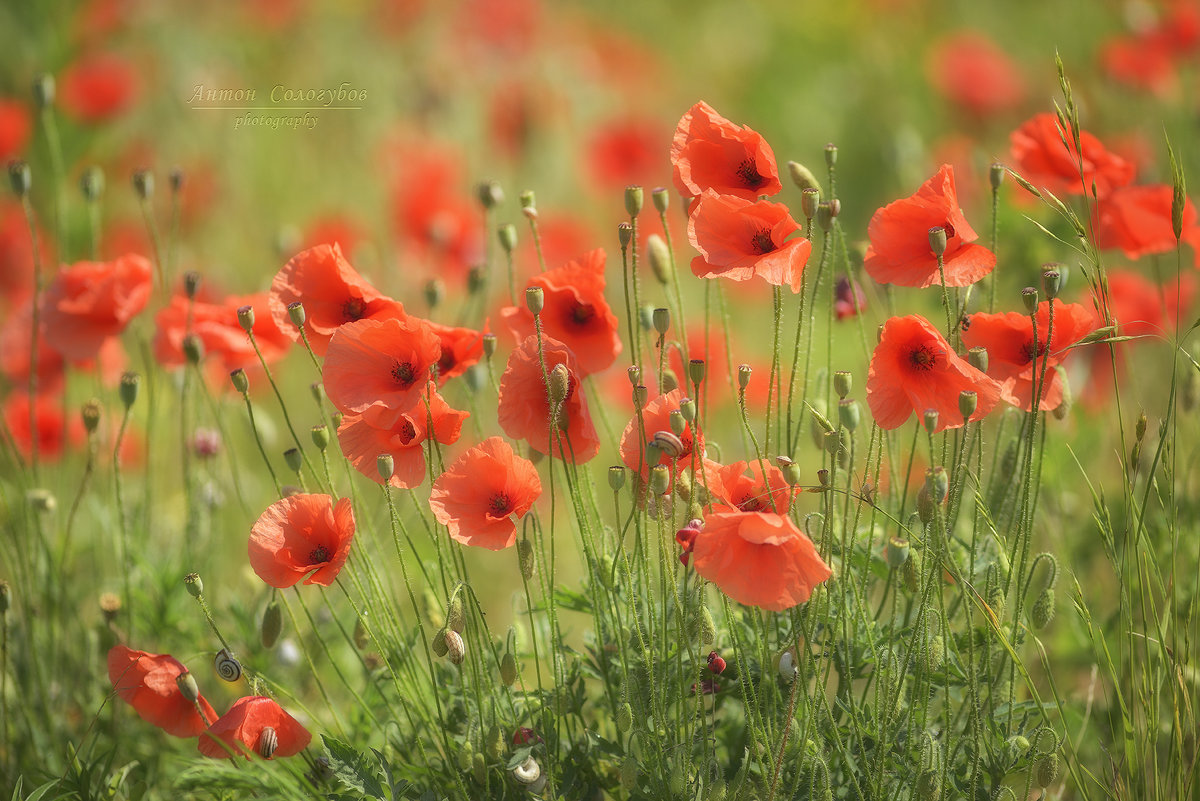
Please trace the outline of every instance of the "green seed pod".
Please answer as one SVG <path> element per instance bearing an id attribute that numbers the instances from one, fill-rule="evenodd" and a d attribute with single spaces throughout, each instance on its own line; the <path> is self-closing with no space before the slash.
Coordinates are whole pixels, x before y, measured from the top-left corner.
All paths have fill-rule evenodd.
<path id="1" fill-rule="evenodd" d="M 1032 608 L 1030 615 L 1032 625 L 1037 630 L 1044 629 L 1053 619 L 1055 612 L 1055 592 L 1053 587 L 1046 587 L 1039 595 Z"/>
<path id="2" fill-rule="evenodd" d="M 631 729 L 633 717 L 631 705 L 627 702 L 623 702 L 617 709 L 616 718 L 616 726 L 621 733 L 626 733 Z"/>
<path id="3" fill-rule="evenodd" d="M 261 641 L 264 648 L 269 649 L 273 647 L 278 640 L 282 627 L 282 613 L 281 606 L 278 600 L 272 600 L 265 609 L 262 620 L 260 630 Z"/>
<path id="4" fill-rule="evenodd" d="M 502 658 L 500 666 L 500 674 L 502 682 L 505 686 L 511 687 L 515 682 L 518 677 L 519 670 L 515 658 L 511 652 L 506 652 Z"/>

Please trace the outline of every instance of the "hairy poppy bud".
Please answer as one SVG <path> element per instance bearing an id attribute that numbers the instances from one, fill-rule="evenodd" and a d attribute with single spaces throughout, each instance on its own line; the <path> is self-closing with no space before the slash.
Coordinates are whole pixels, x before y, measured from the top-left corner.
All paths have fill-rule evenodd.
<path id="1" fill-rule="evenodd" d="M 500 226 L 497 230 L 498 239 L 501 246 L 507 254 L 511 254 L 516 250 L 518 239 L 516 227 L 511 222 Z"/>
<path id="2" fill-rule="evenodd" d="M 153 198 L 155 185 L 153 173 L 146 169 L 141 169 L 134 172 L 132 176 L 132 184 L 140 200 L 147 201 Z"/>
<path id="3" fill-rule="evenodd" d="M 630 217 L 637 217 L 643 207 L 644 199 L 644 194 L 642 186 L 633 185 L 625 187 L 624 200 L 626 210 Z"/>
<path id="4" fill-rule="evenodd" d="M 239 325 L 247 332 L 251 332 L 255 323 L 255 313 L 252 305 L 243 305 L 238 308 L 236 312 Z"/>
<path id="5" fill-rule="evenodd" d="M 278 600 L 272 600 L 265 609 L 262 620 L 260 630 L 261 641 L 264 648 L 270 649 L 276 644 L 282 629 L 282 615 L 281 606 Z"/>
<path id="6" fill-rule="evenodd" d="M 248 392 L 248 379 L 243 368 L 238 368 L 230 373 L 231 382 L 235 389 L 239 393 L 244 394 Z"/>
<path id="7" fill-rule="evenodd" d="M 651 191 L 652 201 L 655 208 L 660 214 L 665 214 L 669 207 L 670 196 L 667 189 L 663 187 L 656 187 Z"/>
<path id="8" fill-rule="evenodd" d="M 652 271 L 659 282 L 664 285 L 668 284 L 672 277 L 671 254 L 663 237 L 657 234 L 652 234 L 647 238 L 646 247 L 646 254 Z"/>
<path id="9" fill-rule="evenodd" d="M 80 189 L 86 201 L 93 202 L 97 200 L 102 196 L 105 186 L 105 181 L 104 174 L 101 168 L 97 166 L 91 166 L 85 170 L 80 179 Z"/>

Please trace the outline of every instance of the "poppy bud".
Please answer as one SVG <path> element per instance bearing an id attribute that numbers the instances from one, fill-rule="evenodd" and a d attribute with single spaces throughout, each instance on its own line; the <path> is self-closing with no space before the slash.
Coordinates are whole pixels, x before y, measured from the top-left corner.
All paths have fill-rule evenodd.
<path id="1" fill-rule="evenodd" d="M 690 359 L 688 368 L 689 379 L 693 385 L 698 385 L 703 382 L 706 376 L 706 362 L 702 359 Z"/>
<path id="2" fill-rule="evenodd" d="M 619 244 L 623 252 L 627 249 L 632 237 L 632 226 L 627 222 L 620 222 L 617 227 Z"/>
<path id="3" fill-rule="evenodd" d="M 203 596 L 203 583 L 199 574 L 193 572 L 187 574 L 184 579 L 185 587 L 191 596 L 198 599 Z"/>
<path id="4" fill-rule="evenodd" d="M 890 537 L 885 548 L 886 561 L 890 568 L 895 569 L 899 568 L 908 560 L 910 553 L 910 545 L 909 541 L 898 537 Z"/>
<path id="5" fill-rule="evenodd" d="M 656 187 L 651 191 L 652 201 L 655 208 L 660 214 L 664 214 L 668 211 L 670 197 L 667 189 L 663 187 Z"/>
<path id="6" fill-rule="evenodd" d="M 838 409 L 839 413 L 839 421 L 848 431 L 853 432 L 857 429 L 860 421 L 860 409 L 857 401 L 850 399 L 843 399 L 839 401 Z"/>
<path id="7" fill-rule="evenodd" d="M 176 683 L 181 695 L 190 702 L 196 702 L 200 696 L 197 684 L 193 675 L 188 670 L 184 669 L 180 674 L 176 676 Z"/>
<path id="8" fill-rule="evenodd" d="M 328 429 L 325 424 L 319 424 L 313 426 L 311 430 L 311 438 L 315 446 L 321 451 L 325 451 L 328 446 L 330 441 L 330 437 Z"/>
<path id="9" fill-rule="evenodd" d="M 624 197 L 625 207 L 627 212 L 631 218 L 638 216 L 643 206 L 644 198 L 643 188 L 640 186 L 633 185 L 625 187 Z"/>
<path id="10" fill-rule="evenodd" d="M 790 176 L 793 182 L 802 192 L 807 190 L 814 189 L 819 191 L 819 182 L 813 173 L 807 167 L 800 163 L 795 161 L 788 161 L 786 165 Z"/>
<path id="11" fill-rule="evenodd" d="M 389 481 L 394 472 L 394 459 L 392 455 L 388 453 L 384 453 L 377 456 L 377 471 L 382 481 L 385 482 Z"/>
<path id="12" fill-rule="evenodd" d="M 97 166 L 91 166 L 84 171 L 80 179 L 80 189 L 86 201 L 93 202 L 97 200 L 103 193 L 105 186 L 104 174 L 101 168 Z"/>
<path id="13" fill-rule="evenodd" d="M 670 472 L 665 465 L 656 465 L 650 469 L 649 481 L 648 484 L 652 493 L 659 496 L 666 494 L 670 486 Z"/>
<path id="14" fill-rule="evenodd" d="M 95 432 L 99 424 L 102 411 L 102 407 L 99 400 L 93 398 L 85 403 L 81 410 L 81 417 L 85 429 L 89 434 Z"/>
<path id="15" fill-rule="evenodd" d="M 465 623 L 464 605 L 460 594 L 457 590 L 452 596 L 447 607 L 446 620 L 446 627 L 455 632 L 461 633 L 464 627 Z"/>
<path id="16" fill-rule="evenodd" d="M 1021 290 L 1021 298 L 1027 312 L 1032 315 L 1036 313 L 1039 300 L 1037 289 L 1033 287 L 1027 287 Z"/>
<path id="17" fill-rule="evenodd" d="M 989 169 L 989 179 L 991 188 L 995 191 L 999 189 L 1003 182 L 1006 170 L 1003 164 L 997 163 L 992 163 Z"/>
<path id="18" fill-rule="evenodd" d="M 819 188 L 803 188 L 801 196 L 801 210 L 807 221 L 810 221 L 817 216 L 820 205 L 820 192 Z"/>
<path id="19" fill-rule="evenodd" d="M 657 279 L 661 284 L 666 285 L 671 281 L 672 269 L 670 252 L 664 239 L 659 234 L 652 234 L 647 238 L 646 247 L 646 254 L 652 271 Z"/>
<path id="20" fill-rule="evenodd" d="M 285 450 L 283 454 L 285 462 L 289 469 L 298 473 L 302 467 L 303 461 L 301 453 L 298 449 L 293 447 Z"/>
<path id="21" fill-rule="evenodd" d="M 35 77 L 32 86 L 32 93 L 35 104 L 40 110 L 51 106 L 55 103 L 56 95 L 56 82 L 54 76 L 48 73 L 42 73 Z"/>
<path id="22" fill-rule="evenodd" d="M 937 429 L 939 421 L 939 412 L 935 409 L 925 409 L 923 416 L 923 423 L 926 431 L 931 434 L 935 433 Z"/>
<path id="23" fill-rule="evenodd" d="M 502 681 L 505 686 L 512 686 L 515 682 L 518 676 L 518 667 L 515 658 L 511 652 L 506 652 L 502 658 L 500 666 L 500 674 Z"/>
<path id="24" fill-rule="evenodd" d="M 623 488 L 626 478 L 624 466 L 620 465 L 609 466 L 608 473 L 608 482 L 611 489 L 615 492 Z"/>
<path id="25" fill-rule="evenodd" d="M 276 644 L 282 628 L 282 617 L 281 606 L 278 600 L 272 600 L 265 609 L 262 620 L 260 630 L 261 641 L 264 648 L 270 649 Z"/>
<path id="26" fill-rule="evenodd" d="M 239 393 L 244 394 L 248 392 L 248 379 L 243 368 L 238 368 L 230 373 L 231 382 L 235 389 Z"/>
<path id="27" fill-rule="evenodd" d="M 255 320 L 255 313 L 252 305 L 243 305 L 238 308 L 236 312 L 239 325 L 247 332 L 251 332 L 254 326 Z"/>
<path id="28" fill-rule="evenodd" d="M 139 169 L 134 172 L 132 176 L 132 184 L 140 200 L 146 201 L 150 200 L 154 194 L 154 177 L 152 172 L 147 169 Z"/>
<path id="29" fill-rule="evenodd" d="M 637 385 L 632 388 L 632 401 L 635 409 L 643 409 L 648 400 L 648 388 L 643 385 Z"/>
<path id="30" fill-rule="evenodd" d="M 570 388 L 570 375 L 568 369 L 565 364 L 556 364 L 550 371 L 548 378 L 549 399 L 552 405 L 556 405 L 560 404 L 567 398 Z"/>
<path id="31" fill-rule="evenodd" d="M 976 369 L 986 373 L 989 365 L 988 353 L 985 347 L 980 346 L 976 346 L 969 349 L 967 355 L 967 360 L 970 365 Z"/>
<path id="32" fill-rule="evenodd" d="M 477 188 L 478 197 L 482 206 L 486 209 L 490 209 L 504 202 L 504 194 L 502 188 L 496 180 L 491 180 L 480 183 Z"/>
<path id="33" fill-rule="evenodd" d="M 947 233 L 944 227 L 940 226 L 928 228 L 928 238 L 930 249 L 936 257 L 942 257 L 946 250 L 947 246 Z"/>
<path id="34" fill-rule="evenodd" d="M 540 314 L 544 306 L 544 292 L 542 288 L 537 286 L 531 286 L 526 288 L 525 294 L 527 307 L 535 317 Z"/>
<path id="35" fill-rule="evenodd" d="M 518 554 L 519 568 L 523 578 L 526 580 L 532 579 L 535 571 L 535 563 L 533 545 L 528 538 L 518 541 Z"/>
<path id="36" fill-rule="evenodd" d="M 20 198 L 26 197 L 30 191 L 32 182 L 31 171 L 27 163 L 19 160 L 9 162 L 8 168 L 11 185 L 14 193 Z"/>
<path id="37" fill-rule="evenodd" d="M 1049 586 L 1042 590 L 1034 604 L 1030 614 L 1031 622 L 1034 628 L 1040 630 L 1049 625 L 1055 615 L 1055 591 L 1053 586 Z"/>
<path id="38" fill-rule="evenodd" d="M 681 398 L 680 405 L 678 411 L 685 423 L 690 424 L 696 419 L 696 402 L 690 398 Z"/>
<path id="39" fill-rule="evenodd" d="M 517 232 L 516 228 L 513 224 L 509 223 L 500 226 L 497 231 L 498 238 L 501 246 L 508 255 L 514 252 L 517 246 Z"/>
<path id="40" fill-rule="evenodd" d="M 721 674 L 726 669 L 727 665 L 726 661 L 719 655 L 717 651 L 711 651 L 707 658 L 708 669 L 715 674 Z"/>
<path id="41" fill-rule="evenodd" d="M 970 390 L 962 390 L 959 396 L 959 409 L 964 421 L 968 422 L 977 409 L 978 399 L 977 392 Z"/>
<path id="42" fill-rule="evenodd" d="M 738 385 L 740 390 L 744 391 L 749 385 L 753 371 L 753 368 L 747 364 L 742 364 L 738 366 Z"/>

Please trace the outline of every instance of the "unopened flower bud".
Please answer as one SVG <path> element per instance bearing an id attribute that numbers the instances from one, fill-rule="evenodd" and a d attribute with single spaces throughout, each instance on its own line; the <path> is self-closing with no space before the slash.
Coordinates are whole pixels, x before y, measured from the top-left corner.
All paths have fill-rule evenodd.
<path id="1" fill-rule="evenodd" d="M 141 169 L 134 172 L 132 176 L 132 184 L 140 200 L 147 201 L 153 198 L 155 185 L 153 173 L 146 169 Z"/>
<path id="2" fill-rule="evenodd" d="M 511 222 L 498 227 L 497 233 L 499 242 L 505 253 L 510 254 L 516 250 L 518 239 L 516 227 Z"/>
<path id="3" fill-rule="evenodd" d="M 623 252 L 627 249 L 632 238 L 632 226 L 627 222 L 623 222 L 618 224 L 617 228 L 619 244 Z"/>
<path id="4" fill-rule="evenodd" d="M 651 191 L 652 202 L 656 210 L 661 214 L 665 214 L 669 207 L 670 196 L 668 190 L 663 187 L 656 187 Z"/>
<path id="5" fill-rule="evenodd" d="M 80 189 L 86 201 L 93 202 L 97 200 L 102 196 L 105 186 L 105 181 L 104 174 L 101 168 L 97 166 L 91 166 L 84 171 L 80 179 Z"/>
<path id="6" fill-rule="evenodd" d="M 101 402 L 97 399 L 93 398 L 85 403 L 81 410 L 81 418 L 85 429 L 87 433 L 94 433 L 98 427 L 101 418 L 102 408 Z"/>
<path id="7" fill-rule="evenodd" d="M 642 186 L 632 185 L 625 188 L 624 198 L 626 210 L 630 217 L 637 217 L 640 213 L 642 209 L 644 201 L 644 194 Z"/>
<path id="8" fill-rule="evenodd" d="M 278 600 L 272 600 L 265 609 L 262 620 L 260 630 L 261 641 L 264 648 L 270 649 L 276 644 L 282 629 L 282 614 L 281 605 Z"/>
<path id="9" fill-rule="evenodd" d="M 544 292 L 542 288 L 538 286 L 531 286 L 526 288 L 525 292 L 526 304 L 530 312 L 535 316 L 539 315 L 544 307 Z"/>
<path id="10" fill-rule="evenodd" d="M 482 206 L 486 209 L 490 209 L 504 202 L 504 194 L 501 186 L 496 180 L 491 180 L 480 183 L 477 188 L 478 198 Z"/>
<path id="11" fill-rule="evenodd" d="M 930 250 L 936 257 L 940 257 L 945 253 L 947 246 L 947 233 L 944 227 L 940 226 L 936 226 L 928 229 L 928 238 Z"/>
<path id="12" fill-rule="evenodd" d="M 193 675 L 186 668 L 180 674 L 176 676 L 176 683 L 181 695 L 190 702 L 196 702 L 200 695 L 197 684 Z"/>
<path id="13" fill-rule="evenodd" d="M 739 389 L 744 391 L 749 385 L 753 371 L 752 367 L 747 364 L 742 364 L 738 366 L 738 383 Z"/>
<path id="14" fill-rule="evenodd" d="M 200 598 L 203 594 L 203 583 L 199 574 L 193 572 L 186 575 L 184 579 L 185 587 L 190 595 L 194 598 Z"/>
<path id="15" fill-rule="evenodd" d="M 978 399 L 977 392 L 972 390 L 962 390 L 959 396 L 959 409 L 965 423 L 969 420 L 976 411 L 978 403 Z"/>
<path id="16" fill-rule="evenodd" d="M 377 456 L 377 471 L 382 481 L 385 482 L 389 481 L 394 473 L 394 457 L 388 453 L 382 453 Z"/>
<path id="17" fill-rule="evenodd" d="M 8 168 L 10 181 L 13 191 L 19 198 L 23 198 L 27 196 L 31 189 L 32 182 L 31 171 L 27 163 L 20 160 L 9 161 Z"/>
<path id="18" fill-rule="evenodd" d="M 1021 298 L 1026 311 L 1031 315 L 1036 313 L 1039 301 L 1037 288 L 1032 287 L 1027 287 L 1021 290 Z"/>
<path id="19" fill-rule="evenodd" d="M 646 254 L 652 271 L 656 278 L 661 284 L 666 285 L 671 281 L 672 273 L 671 255 L 664 238 L 657 234 L 652 234 L 647 238 L 646 247 Z"/>
<path id="20" fill-rule="evenodd" d="M 247 304 L 239 307 L 236 312 L 239 325 L 247 332 L 252 331 L 255 323 L 255 313 L 253 307 Z"/>

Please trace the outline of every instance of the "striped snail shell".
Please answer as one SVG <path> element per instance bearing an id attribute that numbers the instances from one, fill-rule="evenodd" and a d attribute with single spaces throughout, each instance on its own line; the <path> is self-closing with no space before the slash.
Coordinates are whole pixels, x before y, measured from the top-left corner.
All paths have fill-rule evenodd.
<path id="1" fill-rule="evenodd" d="M 222 648 L 216 655 L 214 661 L 214 666 L 220 678 L 228 682 L 236 682 L 242 676 L 242 667 L 239 661 L 226 649 Z"/>
<path id="2" fill-rule="evenodd" d="M 278 736 L 276 731 L 273 727 L 267 726 L 261 731 L 258 742 L 258 751 L 263 758 L 270 759 L 275 752 L 278 746 Z"/>
<path id="3" fill-rule="evenodd" d="M 669 431 L 664 430 L 660 430 L 653 435 L 652 442 L 661 452 L 667 455 L 671 458 L 677 458 L 683 453 L 684 445 L 680 437 Z"/>

